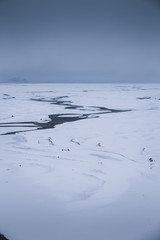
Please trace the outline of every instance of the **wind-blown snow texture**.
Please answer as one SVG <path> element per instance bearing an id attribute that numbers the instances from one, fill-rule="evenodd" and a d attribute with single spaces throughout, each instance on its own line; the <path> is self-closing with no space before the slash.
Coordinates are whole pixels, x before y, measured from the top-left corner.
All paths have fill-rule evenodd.
<path id="1" fill-rule="evenodd" d="M 160 191 L 160 161 L 160 152 L 159 148 L 160 132 L 160 85 L 96 85 L 70 84 L 66 85 L 60 84 L 21 85 L 1 84 L 0 89 L 0 215 L 0 233 L 4 234 L 10 240 L 95 240 L 155 240 L 160 238 Z"/>

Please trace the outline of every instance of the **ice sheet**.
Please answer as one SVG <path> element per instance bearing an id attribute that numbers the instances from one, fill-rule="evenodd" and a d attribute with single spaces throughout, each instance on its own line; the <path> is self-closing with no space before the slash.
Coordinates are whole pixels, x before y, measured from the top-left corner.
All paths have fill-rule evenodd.
<path id="1" fill-rule="evenodd" d="M 160 152 L 159 148 L 160 132 L 160 85 L 142 85 L 76 84 L 20 84 L 14 85 L 1 83 L 0 88 L 0 200 L 0 232 L 5 235 L 11 240 L 54 240 L 69 240 L 99 240 L 131 240 L 160 239 L 159 225 L 160 221 L 160 174 Z"/>

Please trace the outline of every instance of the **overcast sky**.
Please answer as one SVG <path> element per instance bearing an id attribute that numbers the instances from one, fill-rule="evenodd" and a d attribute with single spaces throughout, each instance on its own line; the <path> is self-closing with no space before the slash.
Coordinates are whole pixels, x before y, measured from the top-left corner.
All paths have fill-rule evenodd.
<path id="1" fill-rule="evenodd" d="M 15 77 L 20 78 L 25 78 L 30 81 L 37 82 L 141 82 L 160 82 L 160 1 L 156 0 L 0 0 L 0 81 L 5 81 Z"/>

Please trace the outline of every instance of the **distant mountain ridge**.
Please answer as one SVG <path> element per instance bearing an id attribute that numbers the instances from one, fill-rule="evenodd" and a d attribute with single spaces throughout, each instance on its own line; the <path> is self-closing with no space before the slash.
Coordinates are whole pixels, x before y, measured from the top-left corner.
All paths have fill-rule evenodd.
<path id="1" fill-rule="evenodd" d="M 29 81 L 25 78 L 18 77 L 14 77 L 12 78 L 7 80 L 4 82 L 13 83 L 28 83 Z"/>

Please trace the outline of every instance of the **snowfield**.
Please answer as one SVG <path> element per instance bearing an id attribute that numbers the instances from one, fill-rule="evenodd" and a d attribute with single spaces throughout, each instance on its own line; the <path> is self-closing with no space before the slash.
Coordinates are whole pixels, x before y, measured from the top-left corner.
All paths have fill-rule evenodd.
<path id="1" fill-rule="evenodd" d="M 113 85 L 103 84 L 0 84 L 0 233 L 5 235 L 10 240 L 152 240 L 160 240 L 160 85 L 139 84 L 135 85 L 119 84 Z"/>

